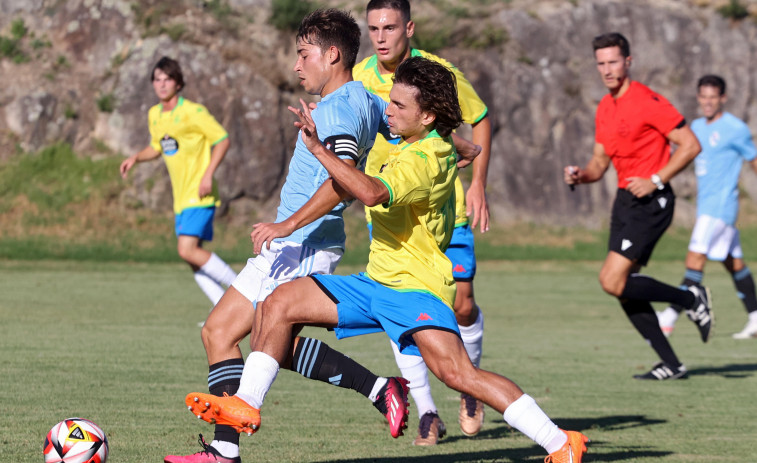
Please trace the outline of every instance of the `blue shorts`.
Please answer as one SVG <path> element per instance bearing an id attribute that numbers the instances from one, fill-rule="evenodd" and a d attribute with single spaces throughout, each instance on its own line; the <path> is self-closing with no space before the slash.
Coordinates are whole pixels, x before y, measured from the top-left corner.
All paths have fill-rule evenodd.
<path id="1" fill-rule="evenodd" d="M 190 208 L 183 211 L 175 216 L 175 232 L 176 236 L 183 235 L 195 236 L 204 241 L 211 241 L 213 237 L 213 223 L 215 207 L 208 207 Z"/>
<path id="2" fill-rule="evenodd" d="M 418 349 L 412 337 L 413 333 L 426 329 L 437 329 L 454 333 L 460 336 L 456 319 L 453 310 L 438 298 L 431 294 L 423 291 L 400 291 L 389 288 L 371 279 L 364 273 L 346 276 L 328 275 L 312 275 L 311 278 L 337 305 L 339 323 L 334 331 L 338 339 L 384 331 L 399 346 L 401 353 L 420 356 Z"/>
<path id="3" fill-rule="evenodd" d="M 448 248 L 445 253 L 452 263 L 453 269 L 453 276 L 456 281 L 472 281 L 476 272 L 476 259 L 474 249 L 474 241 L 473 232 L 467 224 L 455 228 Z"/>

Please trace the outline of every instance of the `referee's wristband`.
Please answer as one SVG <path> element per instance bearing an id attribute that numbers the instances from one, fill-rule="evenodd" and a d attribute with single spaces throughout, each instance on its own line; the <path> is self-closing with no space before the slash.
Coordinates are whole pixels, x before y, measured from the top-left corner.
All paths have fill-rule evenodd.
<path id="1" fill-rule="evenodd" d="M 650 179 L 656 186 L 657 190 L 662 190 L 666 187 L 665 186 L 658 174 L 653 174 L 650 178 Z"/>

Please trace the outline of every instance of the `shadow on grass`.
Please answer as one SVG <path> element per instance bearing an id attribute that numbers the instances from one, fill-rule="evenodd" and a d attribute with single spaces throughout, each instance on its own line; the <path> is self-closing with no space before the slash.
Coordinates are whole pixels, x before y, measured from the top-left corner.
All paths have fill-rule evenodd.
<path id="1" fill-rule="evenodd" d="M 730 364 L 725 366 L 712 367 L 696 368 L 688 371 L 690 376 L 697 375 L 720 375 L 726 378 L 744 378 L 752 376 L 755 371 L 757 371 L 757 364 Z"/>
<path id="2" fill-rule="evenodd" d="M 513 448 L 475 452 L 463 452 L 450 454 L 418 456 L 355 459 L 343 460 L 329 460 L 322 463 L 343 463 L 348 461 L 358 463 L 379 463 L 402 462 L 425 463 L 449 463 L 492 460 L 517 462 L 528 461 L 542 461 L 545 452 L 540 446 L 532 445 L 525 448 Z M 666 420 L 648 418 L 643 415 L 617 415 L 594 418 L 560 418 L 553 420 L 560 428 L 581 431 L 591 439 L 592 430 L 599 431 L 619 431 L 635 427 L 650 426 L 665 423 Z M 592 462 L 612 462 L 639 459 L 655 460 L 674 453 L 669 451 L 646 448 L 624 448 L 620 451 L 601 452 L 604 447 L 612 446 L 611 442 L 601 441 L 592 441 L 589 445 L 589 456 L 585 459 Z M 519 433 L 503 421 L 497 421 L 488 424 L 474 439 L 480 440 L 502 439 Z M 445 437 L 437 447 L 440 451 L 445 445 L 461 440 L 470 440 L 471 438 L 458 435 Z"/>

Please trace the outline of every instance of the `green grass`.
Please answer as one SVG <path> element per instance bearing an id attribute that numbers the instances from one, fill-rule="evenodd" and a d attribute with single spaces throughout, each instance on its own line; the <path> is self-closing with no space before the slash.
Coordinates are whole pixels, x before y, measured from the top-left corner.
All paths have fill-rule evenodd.
<path id="1" fill-rule="evenodd" d="M 615 301 L 601 292 L 596 279 L 600 261 L 536 261 L 480 262 L 475 292 L 486 317 L 483 366 L 511 377 L 562 427 L 583 430 L 592 440 L 588 462 L 741 462 L 754 460 L 754 392 L 757 388 L 755 342 L 731 340 L 730 334 L 742 328 L 746 316 L 723 269 L 710 264 L 705 282 L 712 287 L 718 320 L 717 331 L 708 345 L 702 345 L 692 324 L 682 319 L 671 342 L 692 373 L 689 380 L 664 383 L 634 381 L 630 375 L 645 371 L 656 361 L 653 353 L 632 329 Z M 184 264 L 23 261 L 0 261 L 0 374 L 5 410 L 0 426 L 1 461 L 40 462 L 43 435 L 58 421 L 69 416 L 89 417 L 105 429 L 111 444 L 111 462 L 160 462 L 165 454 L 196 452 L 196 434 L 212 435 L 211 427 L 191 416 L 182 404 L 185 393 L 206 390 L 207 366 L 196 323 L 206 316 L 209 306 Z M 409 435 L 392 441 L 381 418 L 362 396 L 282 371 L 265 404 L 262 430 L 252 437 L 242 436 L 242 457 L 245 462 L 536 462 L 543 461 L 543 450 L 505 424 L 500 415 L 487 408 L 485 428 L 477 438 L 463 438 L 456 425 L 457 395 L 432 379 L 435 400 L 451 434 L 436 448 L 416 448 L 410 445 L 418 419 L 412 408 Z M 382 375 L 397 374 L 386 338 L 377 334 L 337 342 L 331 333 L 312 328 L 307 334 L 319 337 Z M 683 269 L 680 262 L 654 262 L 647 273 L 672 283 L 680 280 Z M 342 273 L 360 269 L 344 267 Z"/>

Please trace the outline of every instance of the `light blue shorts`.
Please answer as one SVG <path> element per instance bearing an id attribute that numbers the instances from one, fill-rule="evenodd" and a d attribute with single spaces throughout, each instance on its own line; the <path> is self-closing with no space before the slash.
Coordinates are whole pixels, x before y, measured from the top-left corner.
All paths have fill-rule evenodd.
<path id="1" fill-rule="evenodd" d="M 215 207 L 210 207 L 188 208 L 175 216 L 175 232 L 176 236 L 183 235 L 195 236 L 204 241 L 211 241 L 213 237 L 213 224 Z"/>
<path id="2" fill-rule="evenodd" d="M 400 291 L 389 288 L 371 279 L 364 273 L 346 276 L 326 275 L 314 275 L 310 277 L 337 305 L 339 323 L 334 331 L 338 339 L 384 331 L 399 346 L 401 353 L 420 356 L 418 349 L 412 337 L 413 333 L 427 329 L 436 329 L 451 332 L 460 336 L 456 319 L 453 310 L 436 296 L 424 291 Z"/>
<path id="3" fill-rule="evenodd" d="M 452 263 L 453 269 L 453 276 L 456 281 L 472 281 L 476 272 L 476 259 L 474 249 L 474 237 L 469 225 L 463 225 L 455 228 L 449 245 L 445 253 Z"/>

